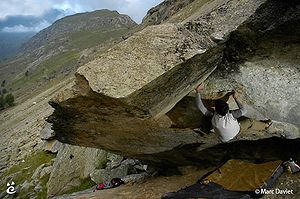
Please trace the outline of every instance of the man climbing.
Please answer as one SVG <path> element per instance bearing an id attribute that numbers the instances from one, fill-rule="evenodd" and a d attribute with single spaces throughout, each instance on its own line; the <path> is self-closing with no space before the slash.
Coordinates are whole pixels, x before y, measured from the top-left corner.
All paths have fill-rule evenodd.
<path id="1" fill-rule="evenodd" d="M 206 108 L 202 102 L 200 92 L 204 89 L 204 85 L 201 84 L 196 87 L 196 103 L 198 108 L 205 116 L 212 117 L 211 121 L 213 128 L 215 132 L 219 137 L 222 142 L 226 142 L 232 139 L 240 132 L 241 128 L 239 123 L 237 119 L 240 118 L 246 114 L 246 110 L 242 103 L 238 99 L 238 94 L 235 92 L 233 92 L 233 97 L 239 108 L 240 109 L 230 111 L 229 106 L 225 101 L 221 100 L 215 100 L 215 111 L 211 111 Z M 269 120 L 261 122 L 252 120 L 252 119 L 247 118 L 243 121 L 244 125 L 244 129 L 255 128 L 255 130 L 263 130 L 267 128 L 271 125 L 271 121 Z"/>

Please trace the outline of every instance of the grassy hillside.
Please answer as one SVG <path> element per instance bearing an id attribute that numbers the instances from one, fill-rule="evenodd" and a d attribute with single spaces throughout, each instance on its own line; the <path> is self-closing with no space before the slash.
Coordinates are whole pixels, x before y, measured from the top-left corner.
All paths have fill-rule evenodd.
<path id="1" fill-rule="evenodd" d="M 120 40 L 122 36 L 126 34 L 127 33 L 129 29 L 125 28 L 120 28 L 122 29 L 112 30 L 108 30 L 104 31 L 100 30 L 92 31 L 81 31 L 73 33 L 70 34 L 70 39 L 73 41 L 66 47 L 71 49 L 74 48 L 80 49 L 80 50 L 97 46 L 98 45 L 103 43 L 112 42 L 115 40 Z"/>
<path id="2" fill-rule="evenodd" d="M 21 33 L 12 33 L 0 32 L 0 63 L 6 59 L 16 54 L 23 43 L 24 43 L 30 39 L 34 34 L 33 32 Z"/>
<path id="3" fill-rule="evenodd" d="M 189 4 L 177 13 L 167 20 L 169 22 L 180 22 L 188 20 L 190 16 L 197 15 L 197 13 L 202 6 L 207 3 L 211 1 L 212 0 L 194 0 L 193 2 Z"/>
<path id="4" fill-rule="evenodd" d="M 33 73 L 31 74 L 26 75 L 26 72 L 23 73 L 23 75 L 12 80 L 10 87 L 11 88 L 16 91 L 16 90 L 23 89 L 27 87 L 35 86 L 40 86 L 39 84 L 45 83 L 47 81 L 55 78 L 60 75 L 59 74 L 59 73 L 63 74 L 63 70 L 70 70 L 73 68 L 71 67 L 76 67 L 77 61 L 79 57 L 79 56 L 78 52 L 72 51 L 68 51 L 54 56 L 41 63 Z"/>

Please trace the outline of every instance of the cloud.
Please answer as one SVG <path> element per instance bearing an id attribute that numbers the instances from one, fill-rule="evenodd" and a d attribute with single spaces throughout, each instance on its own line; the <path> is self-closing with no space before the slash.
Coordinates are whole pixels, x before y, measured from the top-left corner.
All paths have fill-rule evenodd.
<path id="1" fill-rule="evenodd" d="M 133 18 L 136 22 L 140 23 L 147 12 L 150 8 L 162 2 L 162 0 L 152 0 L 148 1 L 132 0 L 125 0 L 126 4 L 126 6 L 122 6 L 119 10 L 121 12 L 128 15 Z"/>
<path id="2" fill-rule="evenodd" d="M 60 10 L 55 9 L 51 9 L 43 14 L 42 16 L 31 16 L 33 15 L 25 16 L 23 15 L 9 16 L 4 20 L 0 20 L 0 32 L 15 32 L 37 32 L 47 27 L 53 23 L 55 21 L 61 18 L 70 14 L 74 14 L 75 13 L 71 13 Z"/>
<path id="3" fill-rule="evenodd" d="M 21 15 L 25 15 L 42 16 L 46 12 L 52 9 L 61 9 L 67 11 L 71 13 L 77 13 L 103 9 L 117 10 L 121 13 L 126 14 L 133 18 L 135 21 L 140 22 L 147 11 L 152 7 L 163 1 L 164 0 L 148 0 L 144 1 L 140 0 L 42 0 L 0 0 L 0 20 L 4 20 L 9 16 Z"/>
<path id="4" fill-rule="evenodd" d="M 51 1 L 47 0 L 43 0 L 42 2 L 38 0 L 1 0 L 0 3 L 0 8 L 1 10 L 0 15 L 0 19 L 3 20 L 8 16 L 23 15 L 31 15 L 40 16 L 46 12 L 47 10 L 51 9 Z"/>
<path id="5" fill-rule="evenodd" d="M 34 26 L 30 27 L 29 26 L 25 26 L 21 24 L 10 27 L 6 27 L 2 28 L 1 32 L 12 33 L 16 33 L 33 32 L 37 32 L 51 25 L 50 23 L 44 20 L 45 21 L 43 21 L 39 23 Z"/>
<path id="6" fill-rule="evenodd" d="M 117 10 L 120 13 L 129 15 L 132 19 L 139 23 L 141 22 L 143 17 L 145 16 L 147 11 L 152 7 L 158 4 L 164 0 L 149 0 L 145 1 L 137 0 L 97 0 L 99 1 L 91 0 L 84 0 L 86 1 L 78 0 L 65 0 L 53 4 L 54 8 L 59 9 L 67 10 L 68 9 L 73 11 L 76 13 L 91 11 L 101 9 Z"/>
<path id="7" fill-rule="evenodd" d="M 33 32 L 37 32 L 51 25 L 54 21 L 66 16 L 77 13 L 92 11 L 102 9 L 116 10 L 120 13 L 129 15 L 134 20 L 139 23 L 140 23 L 148 10 L 152 7 L 163 1 L 164 0 L 149 0 L 145 1 L 137 0 L 60 0 L 43 0 L 42 2 L 39 0 L 0 0 L 0 32 L 12 33 Z"/>

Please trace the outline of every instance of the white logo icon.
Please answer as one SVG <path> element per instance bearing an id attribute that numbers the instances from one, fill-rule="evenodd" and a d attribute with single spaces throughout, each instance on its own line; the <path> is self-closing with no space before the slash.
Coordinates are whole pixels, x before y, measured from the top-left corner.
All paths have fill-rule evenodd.
<path id="1" fill-rule="evenodd" d="M 260 190 L 259 189 L 255 189 L 255 194 L 260 194 Z"/>
<path id="2" fill-rule="evenodd" d="M 8 187 L 6 191 L 7 193 L 11 195 L 12 194 L 16 193 L 15 186 L 14 188 L 15 183 L 13 181 L 10 185 L 10 183 L 7 183 L 7 187 Z"/>

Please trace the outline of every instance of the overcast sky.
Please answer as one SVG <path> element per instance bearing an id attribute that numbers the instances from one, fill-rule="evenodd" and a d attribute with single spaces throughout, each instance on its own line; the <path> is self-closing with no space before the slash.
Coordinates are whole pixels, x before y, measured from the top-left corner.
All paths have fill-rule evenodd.
<path id="1" fill-rule="evenodd" d="M 0 31 L 5 32 L 27 32 L 32 31 L 36 32 L 52 24 L 56 20 L 65 16 L 77 13 L 103 9 L 117 10 L 119 13 L 128 15 L 139 24 L 150 8 L 162 2 L 164 0 L 0 0 Z"/>

